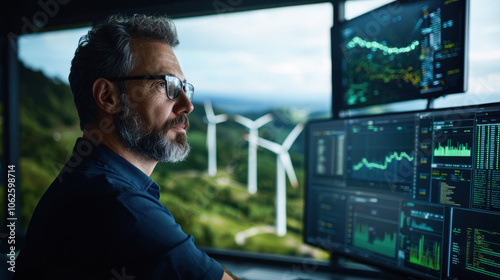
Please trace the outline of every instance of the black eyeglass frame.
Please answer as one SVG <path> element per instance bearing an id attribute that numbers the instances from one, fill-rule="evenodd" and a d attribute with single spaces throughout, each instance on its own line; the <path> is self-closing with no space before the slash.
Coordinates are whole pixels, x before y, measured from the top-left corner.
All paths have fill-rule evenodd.
<path id="1" fill-rule="evenodd" d="M 108 80 L 113 81 L 139 80 L 164 80 L 166 84 L 166 88 L 165 89 L 167 97 L 171 100 L 176 100 L 179 96 L 183 90 L 188 98 L 191 102 L 194 95 L 194 86 L 191 84 L 186 82 L 182 82 L 179 78 L 171 75 L 145 75 L 143 76 L 134 76 L 124 77 L 108 78 Z M 167 78 L 172 78 L 178 80 L 178 84 L 174 83 L 173 84 L 175 91 L 171 94 L 169 90 L 169 84 L 171 84 Z M 177 84 L 181 85 L 180 89 L 176 86 Z"/>

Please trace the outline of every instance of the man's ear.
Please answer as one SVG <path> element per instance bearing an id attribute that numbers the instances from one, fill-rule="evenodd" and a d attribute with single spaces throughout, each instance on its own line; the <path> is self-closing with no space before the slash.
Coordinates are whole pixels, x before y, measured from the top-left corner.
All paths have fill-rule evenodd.
<path id="1" fill-rule="evenodd" d="M 108 114 L 114 114 L 120 111 L 120 95 L 118 87 L 113 83 L 106 79 L 102 78 L 98 78 L 94 83 L 92 88 L 93 96 L 97 106 L 103 111 Z"/>

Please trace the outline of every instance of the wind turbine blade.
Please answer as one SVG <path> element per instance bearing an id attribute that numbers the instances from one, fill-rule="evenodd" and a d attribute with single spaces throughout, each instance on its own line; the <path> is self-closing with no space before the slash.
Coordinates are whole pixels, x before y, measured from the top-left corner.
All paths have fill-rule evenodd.
<path id="1" fill-rule="evenodd" d="M 251 120 L 247 118 L 240 115 L 235 115 L 234 118 L 235 121 L 247 127 L 248 128 L 253 128 L 254 124 L 255 123 Z"/>
<path id="2" fill-rule="evenodd" d="M 268 140 L 258 137 L 257 140 L 257 144 L 262 147 L 267 149 L 279 155 L 282 150 L 282 149 L 281 145 L 278 144 Z"/>
<path id="3" fill-rule="evenodd" d="M 209 100 L 205 100 L 204 102 L 204 106 L 206 115 L 208 122 L 213 122 L 213 121 L 215 117 L 214 113 L 213 108 L 210 101 Z"/>
<path id="4" fill-rule="evenodd" d="M 220 115 L 214 116 L 213 120 L 214 120 L 215 123 L 218 123 L 225 122 L 228 118 L 226 114 L 222 114 Z"/>
<path id="5" fill-rule="evenodd" d="M 290 133 L 285 140 L 282 145 L 284 150 L 289 150 L 292 145 L 296 139 L 302 131 L 304 126 L 302 125 L 304 124 L 299 123 Z"/>
<path id="6" fill-rule="evenodd" d="M 261 117 L 254 121 L 254 123 L 257 128 L 262 126 L 273 120 L 273 115 L 270 113 Z"/>
<path id="7" fill-rule="evenodd" d="M 293 165 L 291 159 L 291 158 L 288 152 L 284 153 L 281 153 L 280 155 L 280 159 L 285 169 L 292 186 L 292 187 L 297 188 L 298 186 L 298 180 L 294 171 Z"/>

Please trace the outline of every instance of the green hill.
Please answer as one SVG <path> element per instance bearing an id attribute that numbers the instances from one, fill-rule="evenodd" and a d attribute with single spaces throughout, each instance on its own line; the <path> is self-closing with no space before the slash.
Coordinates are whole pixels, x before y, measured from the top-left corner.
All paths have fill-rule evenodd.
<path id="1" fill-rule="evenodd" d="M 205 113 L 202 104 L 195 104 L 195 110 L 190 115 L 191 128 L 188 138 L 193 151 L 185 162 L 174 164 L 159 164 L 151 177 L 162 187 L 161 201 L 173 214 L 186 233 L 194 235 L 197 245 L 205 246 L 301 256 L 314 254 L 325 255 L 302 244 L 303 186 L 304 179 L 302 147 L 303 139 L 299 138 L 293 148 L 291 155 L 300 185 L 296 190 L 287 185 L 287 222 L 288 232 L 285 237 L 280 237 L 268 232 L 270 226 L 274 226 L 275 208 L 276 155 L 264 149 L 258 150 L 258 174 L 259 182 L 257 194 L 251 195 L 246 191 L 248 142 L 242 137 L 249 132 L 238 123 L 230 120 L 217 126 L 217 141 L 218 171 L 217 176 L 212 177 L 207 174 L 206 124 L 204 120 Z M 48 78 L 42 73 L 22 66 L 21 73 L 21 147 L 20 179 L 22 208 L 20 216 L 21 224 L 25 228 L 39 199 L 57 175 L 64 163 L 70 156 L 75 141 L 81 134 L 78 124 L 78 118 L 69 86 L 59 81 Z M 274 112 L 278 116 L 274 122 L 263 127 L 261 136 L 280 143 L 296 124 L 284 119 L 286 111 Z M 238 244 L 235 240 L 236 234 L 252 228 L 263 230 L 261 234 L 253 235 L 246 238 L 244 244 Z"/>

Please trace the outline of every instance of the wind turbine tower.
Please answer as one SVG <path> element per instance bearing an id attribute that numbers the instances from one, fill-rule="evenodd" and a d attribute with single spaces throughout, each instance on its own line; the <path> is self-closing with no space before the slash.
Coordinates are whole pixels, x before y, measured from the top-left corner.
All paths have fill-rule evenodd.
<path id="1" fill-rule="evenodd" d="M 248 142 L 249 142 L 248 155 L 248 182 L 247 186 L 249 194 L 255 194 L 257 191 L 257 149 L 258 129 L 264 125 L 270 122 L 273 118 L 272 114 L 267 114 L 254 121 L 242 116 L 238 115 L 234 117 L 235 121 L 243 125 L 249 129 Z"/>
<path id="2" fill-rule="evenodd" d="M 215 176 L 217 172 L 216 139 L 216 125 L 223 122 L 227 120 L 228 118 L 226 114 L 215 115 L 213 109 L 211 102 L 207 99 L 204 103 L 206 118 L 208 124 L 207 131 L 207 137 L 208 159 L 208 172 L 210 176 Z"/>
<path id="3" fill-rule="evenodd" d="M 257 142 L 258 145 L 271 151 L 277 154 L 277 163 L 276 186 L 276 234 L 279 236 L 283 236 L 287 233 L 286 222 L 286 180 L 285 173 L 287 174 L 293 188 L 298 188 L 298 181 L 294 171 L 291 159 L 289 154 L 289 150 L 292 145 L 303 129 L 303 124 L 299 123 L 290 133 L 281 145 L 262 138 L 258 137 Z"/>

